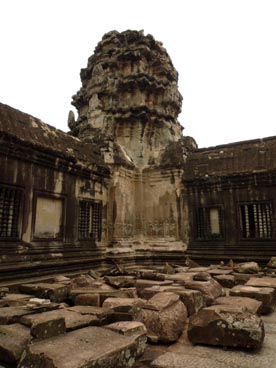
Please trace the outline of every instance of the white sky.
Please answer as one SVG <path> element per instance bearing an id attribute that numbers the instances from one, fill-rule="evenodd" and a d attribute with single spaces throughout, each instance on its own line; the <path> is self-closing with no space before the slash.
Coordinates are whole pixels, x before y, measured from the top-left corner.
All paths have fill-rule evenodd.
<path id="1" fill-rule="evenodd" d="M 47 123 L 67 131 L 67 118 L 71 105 L 71 96 L 77 92 L 80 87 L 79 70 L 87 65 L 87 60 L 104 33 L 114 30 L 123 31 L 127 29 L 144 30 L 145 34 L 151 33 L 157 41 L 162 41 L 179 73 L 179 88 L 184 100 L 179 120 L 185 128 L 184 135 L 192 135 L 201 147 L 248 139 L 259 138 L 276 134 L 276 0 L 262 0 L 117 0 L 0 0 L 0 101 L 37 117 Z"/>

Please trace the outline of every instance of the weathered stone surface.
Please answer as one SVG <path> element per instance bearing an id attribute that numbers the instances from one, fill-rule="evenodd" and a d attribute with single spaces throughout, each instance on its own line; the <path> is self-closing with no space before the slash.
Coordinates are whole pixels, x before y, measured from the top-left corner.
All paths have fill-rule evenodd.
<path id="1" fill-rule="evenodd" d="M 0 326 L 0 361 L 5 363 L 16 364 L 20 359 L 23 352 L 31 338 L 30 331 L 29 329 L 19 324 L 13 324 L 6 326 Z"/>
<path id="2" fill-rule="evenodd" d="M 122 288 L 135 287 L 136 283 L 136 278 L 132 276 L 105 276 L 104 279 L 108 284 L 114 287 L 118 288 Z"/>
<path id="3" fill-rule="evenodd" d="M 143 270 L 141 270 L 137 272 L 139 278 L 144 279 L 160 281 L 164 281 L 165 279 L 165 275 L 162 274 L 157 272 L 158 271 Z"/>
<path id="4" fill-rule="evenodd" d="M 204 271 L 197 273 L 193 276 L 193 280 L 196 281 L 207 281 L 211 280 L 211 277 L 209 273 L 207 272 L 202 272 Z"/>
<path id="5" fill-rule="evenodd" d="M 71 279 L 70 283 L 70 287 L 73 288 L 89 287 L 93 287 L 94 285 L 94 278 L 89 275 L 83 274 L 81 275 L 80 275 Z"/>
<path id="6" fill-rule="evenodd" d="M 260 267 L 259 267 L 258 263 L 254 262 L 247 262 L 243 263 L 235 264 L 233 268 L 235 272 L 242 273 L 254 274 L 259 272 L 260 271 Z"/>
<path id="7" fill-rule="evenodd" d="M 26 305 L 26 302 L 33 297 L 31 295 L 16 293 L 10 293 L 6 295 L 0 300 L 0 305 L 1 307 L 14 306 L 21 306 Z"/>
<path id="8" fill-rule="evenodd" d="M 162 354 L 152 361 L 150 367 L 153 368 L 208 368 L 206 367 L 213 368 L 232 368 L 233 366 L 230 367 L 223 362 L 211 359 L 211 357 L 208 358 L 195 355 L 187 354 L 180 354 L 171 352 L 167 352 Z M 141 368 L 147 368 L 147 366 Z"/>
<path id="9" fill-rule="evenodd" d="M 73 301 L 78 295 L 87 294 L 93 294 L 99 297 L 101 306 L 104 301 L 104 300 L 110 297 L 112 297 L 133 298 L 137 296 L 135 288 L 128 288 L 116 290 L 106 290 L 86 288 L 76 288 L 78 289 L 74 289 L 70 290 L 70 297 Z"/>
<path id="10" fill-rule="evenodd" d="M 32 336 L 37 339 L 44 339 L 61 334 L 65 333 L 66 331 L 65 318 L 63 317 L 54 315 L 49 312 L 43 312 L 45 313 L 34 314 L 27 316 L 21 318 L 20 322 L 24 324 L 29 327 L 30 327 L 30 331 Z"/>
<path id="11" fill-rule="evenodd" d="M 121 322 L 118 322 L 107 325 L 104 327 L 118 333 L 122 334 L 122 335 L 134 337 L 137 344 L 137 356 L 140 356 L 144 351 L 146 346 L 147 338 L 147 331 L 145 326 L 143 323 L 135 321 L 125 321 Z"/>
<path id="12" fill-rule="evenodd" d="M 147 301 L 144 307 L 146 309 L 154 310 L 157 311 L 161 311 L 167 308 L 176 303 L 180 299 L 178 295 L 172 292 L 161 292 L 163 293 L 158 293 L 151 298 L 151 299 Z"/>
<path id="13" fill-rule="evenodd" d="M 96 316 L 100 322 L 101 324 L 106 323 L 107 323 L 112 313 L 112 310 L 108 308 L 99 307 L 89 306 L 75 306 L 73 307 L 69 307 L 68 310 L 71 311 L 79 313 L 82 315 Z"/>
<path id="14" fill-rule="evenodd" d="M 249 279 L 245 285 L 248 286 L 265 287 L 275 288 L 276 290 L 276 278 L 271 277 L 267 277 L 257 278 L 253 277 Z"/>
<path id="15" fill-rule="evenodd" d="M 66 334 L 29 345 L 26 354 L 19 364 L 17 368 L 40 368 L 44 367 L 51 368 L 79 368 L 94 367 L 105 368 L 116 367 L 125 368 L 133 366 L 138 355 L 137 348 L 137 343 L 134 337 L 124 336 L 104 328 L 96 327 L 88 327 L 80 330 L 71 332 Z"/>
<path id="16" fill-rule="evenodd" d="M 20 319 L 20 322 L 27 326 L 31 326 L 37 322 L 41 321 L 45 318 L 47 320 L 64 318 L 65 322 L 66 331 L 70 331 L 78 329 L 84 327 L 92 325 L 100 325 L 100 320 L 94 315 L 88 314 L 84 315 L 75 311 L 70 311 L 66 309 L 57 310 L 35 314 L 29 316 L 25 316 Z"/>
<path id="17" fill-rule="evenodd" d="M 244 311 L 241 307 L 226 305 L 217 305 L 201 309 L 199 312 L 190 318 L 188 330 L 188 336 L 191 342 L 195 344 L 202 343 L 202 344 L 235 347 L 240 347 L 253 349 L 257 349 L 261 347 L 264 339 L 264 326 L 262 320 L 257 316 L 251 313 Z"/>
<path id="18" fill-rule="evenodd" d="M 103 306 L 103 308 L 111 309 L 116 312 L 128 312 L 132 313 L 143 307 L 147 301 L 140 298 L 108 298 L 104 301 Z"/>
<path id="19" fill-rule="evenodd" d="M 262 306 L 262 302 L 255 299 L 246 297 L 230 296 L 226 296 L 224 297 L 220 297 L 215 300 L 215 304 L 223 305 L 238 306 L 254 314 L 260 315 L 261 314 Z"/>
<path id="20" fill-rule="evenodd" d="M 218 282 L 213 279 L 212 279 L 208 281 L 186 281 L 185 284 L 185 288 L 189 289 L 198 290 L 202 293 L 206 301 L 207 306 L 208 305 L 212 304 L 214 300 L 218 297 L 222 295 L 223 290 L 221 286 Z"/>
<path id="21" fill-rule="evenodd" d="M 215 275 L 214 278 L 221 286 L 227 288 L 231 288 L 235 286 L 236 284 L 235 278 L 234 275 Z"/>
<path id="22" fill-rule="evenodd" d="M 186 281 L 193 280 L 193 276 L 197 274 L 197 272 L 179 272 L 179 273 L 172 275 L 166 275 L 166 280 L 170 280 L 178 283 L 182 285 L 185 285 Z"/>
<path id="23" fill-rule="evenodd" d="M 74 301 L 75 305 L 80 305 L 95 306 L 100 307 L 100 297 L 99 293 L 87 293 L 83 294 L 80 294 L 75 296 Z"/>
<path id="24" fill-rule="evenodd" d="M 1 298 L 8 294 L 9 290 L 9 288 L 5 287 L 0 287 L 0 298 Z"/>
<path id="25" fill-rule="evenodd" d="M 148 332 L 148 336 L 152 342 L 159 342 L 168 343 L 176 341 L 179 337 L 183 331 L 184 326 L 187 318 L 187 310 L 184 304 L 179 300 L 176 301 L 172 304 L 168 303 L 168 297 L 164 297 L 164 307 L 162 310 L 161 303 L 161 297 L 158 293 L 153 298 L 149 300 L 150 306 L 157 304 L 158 310 L 149 309 L 143 308 L 136 316 L 136 320 L 142 322 L 146 327 Z M 156 299 L 157 303 L 153 300 Z"/>
<path id="26" fill-rule="evenodd" d="M 25 315 L 27 315 L 33 313 L 32 311 L 24 307 L 17 306 L 15 307 L 6 307 L 0 308 L 0 325 L 5 325 L 14 323 L 18 322 L 21 317 Z"/>
<path id="27" fill-rule="evenodd" d="M 143 292 L 144 289 L 153 286 L 165 286 L 172 285 L 173 283 L 173 281 L 169 280 L 162 281 L 154 280 L 142 279 L 138 279 L 136 283 L 137 292 L 139 297 L 143 299 L 145 299 Z"/>
<path id="28" fill-rule="evenodd" d="M 271 257 L 271 258 L 268 263 L 267 266 L 271 268 L 276 268 L 276 257 Z"/>
<path id="29" fill-rule="evenodd" d="M 33 295 L 39 298 L 44 298 L 49 299 L 53 302 L 59 303 L 65 300 L 68 294 L 68 287 L 69 286 L 58 283 L 39 283 L 35 284 L 26 284 L 20 285 L 20 291 L 24 293 Z"/>
<path id="30" fill-rule="evenodd" d="M 242 285 L 238 285 L 236 286 L 230 290 L 230 296 L 236 296 L 253 298 L 262 302 L 262 308 L 261 313 L 264 314 L 270 313 L 274 311 L 275 310 L 276 302 L 276 293 L 274 288 L 264 287 L 257 287 Z"/>
<path id="31" fill-rule="evenodd" d="M 158 293 L 163 292 L 172 292 L 179 295 L 180 299 L 187 308 L 188 316 L 192 315 L 206 305 L 205 300 L 202 293 L 197 290 L 185 289 L 185 287 L 181 285 L 174 285 L 169 286 L 153 286 L 149 288 L 143 289 L 143 294 L 146 300 L 151 298 Z"/>

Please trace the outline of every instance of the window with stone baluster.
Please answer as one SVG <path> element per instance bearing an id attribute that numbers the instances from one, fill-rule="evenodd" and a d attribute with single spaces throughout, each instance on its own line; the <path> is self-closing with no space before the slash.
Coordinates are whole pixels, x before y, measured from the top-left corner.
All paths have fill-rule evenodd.
<path id="1" fill-rule="evenodd" d="M 0 185 L 0 240 L 19 239 L 20 233 L 20 217 L 22 197 L 22 190 L 20 189 Z"/>
<path id="2" fill-rule="evenodd" d="M 272 239 L 272 204 L 269 202 L 257 202 L 255 203 L 247 203 L 239 205 L 240 229 L 241 234 L 241 238 L 246 239 Z"/>
<path id="3" fill-rule="evenodd" d="M 89 239 L 93 239 L 99 241 L 101 240 L 102 226 L 102 201 L 84 200 L 80 200 L 79 205 L 79 214 L 78 231 L 79 239 L 82 240 Z"/>

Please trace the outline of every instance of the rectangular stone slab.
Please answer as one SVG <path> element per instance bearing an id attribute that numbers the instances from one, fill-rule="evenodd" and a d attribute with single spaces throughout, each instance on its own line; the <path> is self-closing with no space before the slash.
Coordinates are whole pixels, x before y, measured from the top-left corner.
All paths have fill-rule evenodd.
<path id="1" fill-rule="evenodd" d="M 57 302 L 57 303 L 61 302 L 66 299 L 68 292 L 68 287 L 69 286 L 58 283 L 38 283 L 34 284 L 24 284 L 20 285 L 20 290 L 24 293 L 30 294 L 35 296 L 39 298 L 47 298 L 51 300 L 53 302 Z"/>
<path id="2" fill-rule="evenodd" d="M 17 363 L 20 359 L 23 352 L 31 338 L 30 331 L 28 328 L 19 324 L 11 324 L 13 325 L 3 326 L 5 325 L 0 326 L 0 361 L 8 363 L 13 364 Z"/>
<path id="3" fill-rule="evenodd" d="M 122 368 L 126 367 L 130 367 L 134 364 L 137 354 L 137 345 L 134 337 L 124 336 L 104 328 L 96 327 L 88 327 L 83 329 L 71 332 L 66 334 L 29 345 L 27 352 L 23 360 L 19 363 L 18 368 L 39 368 L 43 367 L 52 368 L 81 368 L 98 367 L 103 368 L 118 367 Z"/>
<path id="4" fill-rule="evenodd" d="M 18 322 L 21 317 L 25 315 L 27 315 L 33 313 L 32 311 L 26 308 L 18 306 L 19 307 L 6 307 L 0 308 L 0 325 L 5 325 L 14 323 Z"/>
<path id="5" fill-rule="evenodd" d="M 66 331 L 71 331 L 79 328 L 86 327 L 92 325 L 99 325 L 100 321 L 95 315 L 83 315 L 74 311 L 70 311 L 66 309 L 57 310 L 35 314 L 28 316 L 23 316 L 20 322 L 29 327 L 37 324 L 42 323 L 47 320 L 62 318 L 66 319 L 65 320 L 65 325 Z"/>
<path id="6" fill-rule="evenodd" d="M 252 277 L 247 281 L 246 286 L 264 287 L 276 288 L 276 278 L 270 277 L 266 277 L 258 278 Z"/>

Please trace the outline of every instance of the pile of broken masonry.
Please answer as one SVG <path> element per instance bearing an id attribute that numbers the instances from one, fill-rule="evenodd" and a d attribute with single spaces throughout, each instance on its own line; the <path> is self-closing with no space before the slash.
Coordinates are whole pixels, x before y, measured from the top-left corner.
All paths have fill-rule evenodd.
<path id="1" fill-rule="evenodd" d="M 264 338 L 264 325 L 260 315 L 273 312 L 276 305 L 276 259 L 272 258 L 266 268 L 262 269 L 254 262 L 235 264 L 231 261 L 227 266 L 223 264 L 201 267 L 191 262 L 186 266 L 169 265 L 148 269 L 138 267 L 126 268 L 117 265 L 103 275 L 92 270 L 86 274 L 73 277 L 57 276 L 44 282 L 21 284 L 15 289 L 4 287 L 0 288 L 0 363 L 6 367 L 35 368 L 130 367 L 139 367 L 139 359 L 149 344 L 170 344 L 178 340 L 184 330 L 191 343 L 234 348 L 258 350 L 262 345 Z"/>

